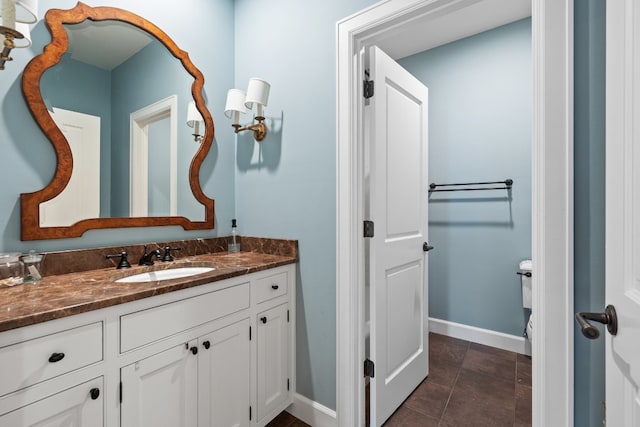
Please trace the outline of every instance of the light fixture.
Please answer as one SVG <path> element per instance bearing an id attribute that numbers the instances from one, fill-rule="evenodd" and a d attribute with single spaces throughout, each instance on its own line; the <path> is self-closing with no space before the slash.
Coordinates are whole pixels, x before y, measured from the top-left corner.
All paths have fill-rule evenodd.
<path id="1" fill-rule="evenodd" d="M 259 142 L 263 140 L 267 134 L 267 127 L 264 121 L 265 119 L 263 111 L 263 107 L 267 106 L 270 88 L 270 84 L 263 79 L 254 77 L 249 80 L 248 88 L 246 93 L 238 89 L 231 89 L 228 91 L 225 109 L 225 114 L 230 120 L 233 116 L 233 122 L 232 126 L 236 134 L 240 132 L 248 130 L 253 131 L 255 140 Z M 254 104 L 257 105 L 257 113 L 254 119 L 258 123 L 253 123 L 243 126 L 239 122 L 239 114 L 252 109 Z"/>
<path id="2" fill-rule="evenodd" d="M 187 125 L 195 130 L 193 131 L 194 141 L 199 142 L 203 141 L 204 135 L 200 135 L 200 123 L 204 121 L 200 113 L 197 109 L 194 101 L 190 101 L 188 104 L 187 115 Z"/>
<path id="3" fill-rule="evenodd" d="M 12 60 L 10 53 L 13 48 L 25 48 L 31 45 L 30 29 L 28 25 L 37 22 L 37 11 L 38 7 L 37 0 L 2 0 L 2 5 L 0 19 L 0 34 L 3 38 L 3 48 L 0 54 L 0 70 L 4 70 L 5 66 L 5 62 Z"/>

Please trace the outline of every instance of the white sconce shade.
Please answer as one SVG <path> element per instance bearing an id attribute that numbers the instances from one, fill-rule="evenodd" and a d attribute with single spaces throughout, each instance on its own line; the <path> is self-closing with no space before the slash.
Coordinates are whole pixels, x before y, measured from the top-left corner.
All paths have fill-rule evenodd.
<path id="1" fill-rule="evenodd" d="M 193 128 L 198 123 L 203 121 L 203 119 L 200 113 L 197 109 L 194 101 L 190 101 L 188 104 L 187 117 L 187 124 L 188 126 Z"/>
<path id="2" fill-rule="evenodd" d="M 187 125 L 195 130 L 193 131 L 194 141 L 199 142 L 203 139 L 203 135 L 200 134 L 200 123 L 204 120 L 200 113 L 197 109 L 194 101 L 190 101 L 188 104 L 187 115 Z"/>
<path id="3" fill-rule="evenodd" d="M 38 4 L 37 0 L 2 0 L 2 6 L 0 14 L 5 18 L 3 24 L 3 26 L 22 32 L 15 23 L 33 24 L 37 21 L 37 16 Z"/>
<path id="4" fill-rule="evenodd" d="M 10 55 L 12 49 L 17 48 L 25 48 L 31 46 L 31 40 L 30 31 L 28 25 L 37 22 L 37 15 L 38 5 L 37 0 L 1 0 L 0 15 L 0 34 L 2 41 L 2 50 L 0 54 L 0 70 L 5 70 L 5 62 L 13 60 Z"/>
<path id="5" fill-rule="evenodd" d="M 23 35 L 23 38 L 14 38 L 13 40 L 14 48 L 25 48 L 30 47 L 32 43 L 29 26 L 28 24 L 16 22 L 14 25 L 14 29 Z M 0 44 L 4 43 L 5 38 L 0 32 Z M 0 26 L 4 25 L 2 17 L 0 17 Z"/>
<path id="6" fill-rule="evenodd" d="M 38 2 L 37 0 L 15 0 L 16 8 L 16 22 L 31 24 L 37 22 Z"/>
<path id="7" fill-rule="evenodd" d="M 270 88 L 270 84 L 266 80 L 259 78 L 253 78 L 249 79 L 249 82 L 245 101 L 245 105 L 248 109 L 252 109 L 254 103 L 258 105 L 258 116 L 262 116 L 262 107 L 267 106 Z"/>
<path id="8" fill-rule="evenodd" d="M 234 123 L 239 123 L 239 113 L 245 113 L 246 110 L 245 105 L 245 92 L 241 90 L 237 89 L 230 89 L 228 92 L 226 102 L 225 109 L 224 113 L 226 117 L 231 119 L 233 115 Z"/>

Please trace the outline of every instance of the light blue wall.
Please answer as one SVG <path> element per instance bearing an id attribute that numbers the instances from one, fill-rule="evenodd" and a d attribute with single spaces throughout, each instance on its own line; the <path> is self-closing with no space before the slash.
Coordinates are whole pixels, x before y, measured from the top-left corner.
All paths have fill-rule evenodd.
<path id="1" fill-rule="evenodd" d="M 434 192 L 429 195 L 429 242 L 437 248 L 429 254 L 429 313 L 431 317 L 518 336 L 522 334 L 528 315 L 522 305 L 520 281 L 516 273 L 520 260 L 531 258 L 531 19 L 525 19 L 493 30 L 402 59 L 398 62 L 429 88 L 429 182 L 442 183 L 495 181 L 514 179 L 513 191 Z"/>
<path id="2" fill-rule="evenodd" d="M 335 25 L 337 21 L 373 3 L 369 0 L 332 0 L 316 3 L 294 0 L 274 0 L 267 3 L 256 0 L 236 0 L 236 87 L 245 88 L 250 77 L 260 75 L 272 83 L 270 100 L 266 113 L 270 120 L 271 134 L 259 145 L 247 135 L 239 136 L 237 144 L 236 202 L 239 233 L 299 239 L 300 252 L 297 305 L 297 389 L 301 394 L 330 408 L 335 408 L 336 336 L 335 198 L 336 192 L 335 113 Z M 231 138 L 224 143 L 235 144 Z"/>
<path id="3" fill-rule="evenodd" d="M 234 146 L 229 126 L 216 126 L 216 139 L 201 171 L 201 182 L 205 193 L 216 200 L 216 230 L 186 232 L 180 227 L 160 227 L 88 231 L 82 238 L 27 242 L 20 242 L 20 221 L 19 194 L 39 190 L 49 182 L 55 169 L 55 155 L 50 144 L 36 125 L 27 108 L 21 93 L 21 72 L 28 61 L 42 51 L 43 44 L 34 44 L 31 48 L 13 51 L 14 61 L 8 64 L 0 80 L 0 138 L 1 143 L 0 170 L 0 182 L 6 183 L 0 193 L 0 251 L 52 250 L 91 247 L 131 243 L 228 235 L 235 208 L 234 175 Z M 86 4 L 121 7 L 143 16 L 163 29 L 178 45 L 188 52 L 192 60 L 205 75 L 205 94 L 215 122 L 224 125 L 223 112 L 226 90 L 234 85 L 234 2 L 230 0 L 218 0 L 211 2 L 188 0 L 180 3 L 180 7 L 158 7 L 158 2 L 150 0 L 132 2 L 125 0 L 89 0 Z M 53 0 L 40 3 L 40 18 L 50 8 L 70 8 L 76 5 L 76 0 Z M 35 27 L 34 32 L 46 30 L 42 21 Z"/>
<path id="4" fill-rule="evenodd" d="M 574 251 L 575 255 L 574 274 L 574 297 L 575 311 L 602 312 L 605 304 L 605 167 L 605 0 L 575 1 L 575 78 L 574 103 L 575 115 L 574 138 L 574 230 Z M 589 427 L 601 426 L 604 415 L 603 401 L 605 396 L 604 332 L 599 340 L 592 341 L 584 338 L 576 325 L 574 336 L 575 366 L 575 425 Z"/>

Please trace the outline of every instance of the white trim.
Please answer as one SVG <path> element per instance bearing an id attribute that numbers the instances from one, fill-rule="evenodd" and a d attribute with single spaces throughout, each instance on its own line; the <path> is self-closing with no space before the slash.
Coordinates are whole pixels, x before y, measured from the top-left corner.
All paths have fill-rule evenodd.
<path id="1" fill-rule="evenodd" d="M 533 305 L 536 315 L 536 339 L 533 346 L 533 426 L 573 426 L 573 118 L 573 0 L 532 0 L 533 72 L 533 139 L 532 214 Z M 337 192 L 336 242 L 337 384 L 336 397 L 338 426 L 364 426 L 363 408 L 364 384 L 362 373 L 364 322 L 362 314 L 363 305 L 362 216 L 360 167 L 362 154 L 358 143 L 360 135 L 359 101 L 358 97 L 360 81 L 357 77 L 356 54 L 364 44 L 373 44 L 388 31 L 407 21 L 426 17 L 430 14 L 446 14 L 482 0 L 386 0 L 337 23 L 337 136 L 336 140 Z"/>
<path id="2" fill-rule="evenodd" d="M 297 393 L 293 396 L 293 403 L 287 408 L 287 412 L 313 427 L 336 427 L 336 412 L 317 402 L 311 400 Z"/>
<path id="3" fill-rule="evenodd" d="M 177 110 L 178 98 L 176 94 L 168 97 L 130 113 L 130 205 L 129 203 L 131 217 L 147 216 L 148 184 L 148 128 L 149 124 L 161 119 L 168 117 L 170 122 L 169 139 L 170 150 L 169 155 L 169 216 L 177 216 L 177 145 L 178 135 L 177 118 L 178 114 Z"/>
<path id="4" fill-rule="evenodd" d="M 528 340 L 524 337 L 507 334 L 453 322 L 432 318 L 428 318 L 428 330 L 435 333 L 497 348 L 531 356 L 531 347 Z"/>
<path id="5" fill-rule="evenodd" d="M 536 315 L 536 338 L 532 343 L 533 426 L 573 426 L 574 395 L 573 372 L 573 172 L 573 0 L 533 0 L 532 7 L 533 64 L 533 103 L 532 230 L 532 257 L 534 274 L 532 278 L 533 310 Z"/>

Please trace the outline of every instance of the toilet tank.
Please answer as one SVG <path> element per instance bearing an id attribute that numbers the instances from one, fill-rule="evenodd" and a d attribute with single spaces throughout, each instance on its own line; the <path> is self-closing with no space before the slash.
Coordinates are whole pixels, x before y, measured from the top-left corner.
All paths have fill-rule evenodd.
<path id="1" fill-rule="evenodd" d="M 532 281 L 531 277 L 532 269 L 532 260 L 524 260 L 519 263 L 519 270 L 521 282 L 522 290 L 522 304 L 524 308 L 532 309 Z"/>

